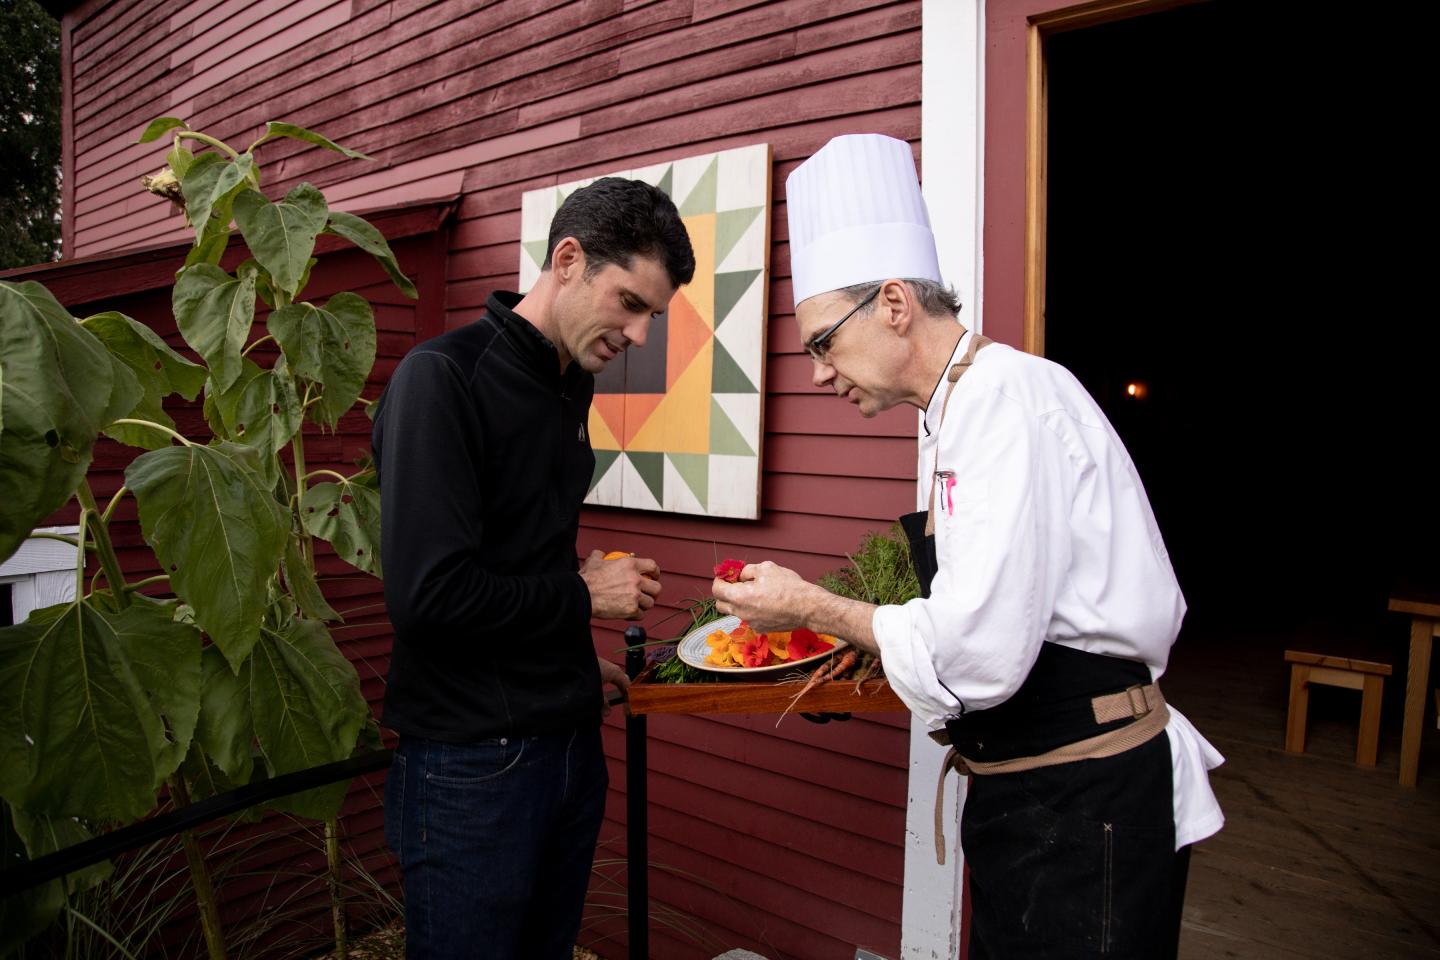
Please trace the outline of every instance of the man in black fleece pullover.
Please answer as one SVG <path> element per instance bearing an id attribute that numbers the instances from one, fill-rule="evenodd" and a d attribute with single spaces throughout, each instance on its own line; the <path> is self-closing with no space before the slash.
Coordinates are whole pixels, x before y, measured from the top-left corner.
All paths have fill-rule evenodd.
<path id="1" fill-rule="evenodd" d="M 663 192 L 642 182 L 607 178 L 574 192 L 554 215 L 542 276 L 527 295 L 495 293 L 478 321 L 416 346 L 399 365 L 377 407 L 372 442 L 382 495 L 382 548 L 386 599 L 395 634 L 383 721 L 401 734 L 385 798 L 387 841 L 401 862 L 406 892 L 408 957 L 569 958 L 579 924 L 608 782 L 599 731 L 603 681 L 626 687 L 622 669 L 594 655 L 590 618 L 639 619 L 659 591 L 658 566 L 649 559 L 575 559 L 579 512 L 595 463 L 586 430 L 595 374 L 631 344 L 643 345 L 650 321 L 693 274 L 694 254 L 675 207 Z"/>

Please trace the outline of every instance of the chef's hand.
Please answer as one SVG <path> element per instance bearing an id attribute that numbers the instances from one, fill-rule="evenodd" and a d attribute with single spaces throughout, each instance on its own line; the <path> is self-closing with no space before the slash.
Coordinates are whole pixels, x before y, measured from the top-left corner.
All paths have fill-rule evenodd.
<path id="1" fill-rule="evenodd" d="M 625 671 L 621 666 L 597 655 L 597 660 L 599 667 L 602 684 L 602 717 L 610 714 L 612 709 L 608 701 L 609 699 L 605 692 L 606 686 L 612 686 L 628 698 L 629 679 Z M 630 715 L 627 699 L 624 708 L 626 716 Z"/>
<path id="2" fill-rule="evenodd" d="M 592 617 L 599 619 L 620 619 L 637 620 L 654 605 L 654 597 L 660 592 L 659 567 L 653 560 L 633 557 L 623 557 L 613 560 L 604 560 L 601 550 L 593 550 L 579 571 L 591 595 Z"/>
<path id="3" fill-rule="evenodd" d="M 809 625 L 810 610 L 818 594 L 826 594 L 823 589 L 806 581 L 793 571 L 769 561 L 747 565 L 741 570 L 739 582 L 732 583 L 716 578 L 712 584 L 712 592 L 717 600 L 717 609 L 720 613 L 738 615 L 757 632 L 783 631 Z"/>

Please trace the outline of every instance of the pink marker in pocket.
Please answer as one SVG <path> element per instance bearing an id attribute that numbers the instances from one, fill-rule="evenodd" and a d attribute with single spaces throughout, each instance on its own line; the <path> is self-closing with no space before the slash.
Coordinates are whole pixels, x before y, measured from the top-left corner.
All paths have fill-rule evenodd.
<path id="1" fill-rule="evenodd" d="M 957 482 L 954 472 L 947 470 L 937 470 L 935 476 L 944 481 L 945 504 L 947 515 L 953 516 L 953 498 L 952 491 Z"/>

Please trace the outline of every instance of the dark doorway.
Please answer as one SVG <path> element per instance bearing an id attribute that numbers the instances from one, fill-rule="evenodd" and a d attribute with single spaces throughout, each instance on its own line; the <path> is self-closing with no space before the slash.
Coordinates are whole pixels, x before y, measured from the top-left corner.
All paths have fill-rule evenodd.
<path id="1" fill-rule="evenodd" d="M 1398 175 L 1376 146 L 1387 143 L 1384 78 L 1365 58 L 1336 56 L 1365 46 L 1341 34 L 1355 24 L 1297 27 L 1293 6 L 1215 1 L 1047 38 L 1049 177 L 1045 354 L 1074 371 L 1109 415 L 1138 465 L 1196 621 L 1242 618 L 1294 625 L 1311 619 L 1383 639 L 1404 624 L 1385 615 L 1386 596 L 1396 575 L 1434 576 L 1436 497 L 1426 496 L 1417 438 L 1437 435 L 1428 348 L 1429 304 L 1393 302 L 1388 288 L 1402 261 L 1384 201 Z"/>

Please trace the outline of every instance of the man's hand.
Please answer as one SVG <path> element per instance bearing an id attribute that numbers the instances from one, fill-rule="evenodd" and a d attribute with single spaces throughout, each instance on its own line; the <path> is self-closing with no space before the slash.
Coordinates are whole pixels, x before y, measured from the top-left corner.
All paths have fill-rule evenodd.
<path id="1" fill-rule="evenodd" d="M 716 578 L 711 585 L 719 613 L 738 615 L 758 633 L 789 630 L 801 627 L 843 638 L 863 652 L 879 654 L 872 627 L 874 605 L 837 596 L 803 579 L 793 571 L 768 561 L 743 567 L 738 582 L 732 583 Z"/>
<path id="2" fill-rule="evenodd" d="M 812 609 L 819 596 L 827 594 L 823 589 L 806 581 L 793 571 L 768 561 L 757 564 L 748 564 L 741 570 L 738 582 L 730 583 L 716 577 L 712 584 L 712 592 L 717 600 L 717 609 L 720 613 L 738 615 L 756 631 L 762 633 L 787 630 L 809 625 Z"/>
<path id="3" fill-rule="evenodd" d="M 592 617 L 600 619 L 620 619 L 637 620 L 654 605 L 654 599 L 660 591 L 659 568 L 655 561 L 643 558 L 627 557 L 606 561 L 601 550 L 593 550 L 583 564 L 580 571 L 590 593 L 592 606 Z"/>
<path id="4" fill-rule="evenodd" d="M 599 667 L 602 684 L 602 716 L 608 716 L 612 711 L 605 690 L 606 686 L 613 686 L 620 692 L 628 697 L 629 680 L 625 671 L 621 666 L 597 655 L 597 660 Z M 628 701 L 624 708 L 627 716 L 629 716 Z"/>

